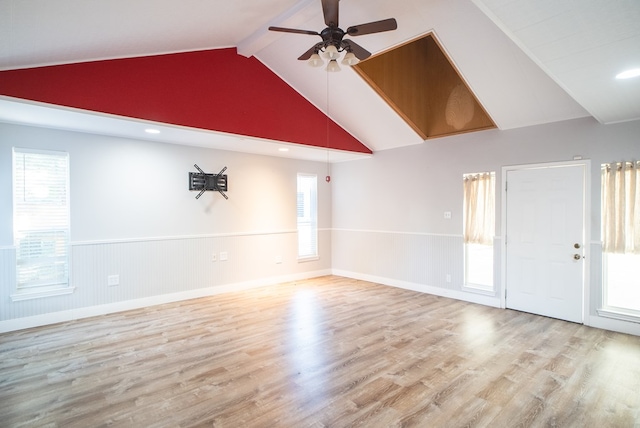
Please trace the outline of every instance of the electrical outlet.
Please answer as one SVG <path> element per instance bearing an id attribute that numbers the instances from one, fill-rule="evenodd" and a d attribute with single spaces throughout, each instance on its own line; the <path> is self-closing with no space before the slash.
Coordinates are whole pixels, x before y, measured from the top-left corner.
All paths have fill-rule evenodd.
<path id="1" fill-rule="evenodd" d="M 282 257 L 281 255 L 277 255 L 275 258 L 275 263 L 277 264 L 281 264 L 283 260 L 282 261 Z"/>
<path id="2" fill-rule="evenodd" d="M 445 279 L 447 283 L 451 283 L 452 279 L 451 280 L 451 276 L 450 274 L 446 274 L 446 275 Z"/>
<path id="3" fill-rule="evenodd" d="M 109 275 L 107 278 L 107 285 L 110 286 L 116 286 L 120 284 L 119 279 L 119 275 Z"/>
<path id="4" fill-rule="evenodd" d="M 224 252 L 220 252 L 219 257 L 219 258 L 221 261 L 225 261 L 228 260 L 228 254 L 225 250 Z"/>
<path id="5" fill-rule="evenodd" d="M 211 258 L 211 262 L 216 262 L 217 260 L 217 255 L 216 253 L 212 253 Z"/>
<path id="6" fill-rule="evenodd" d="M 445 211 L 444 214 L 444 219 L 450 219 L 452 218 L 452 214 L 451 211 Z"/>

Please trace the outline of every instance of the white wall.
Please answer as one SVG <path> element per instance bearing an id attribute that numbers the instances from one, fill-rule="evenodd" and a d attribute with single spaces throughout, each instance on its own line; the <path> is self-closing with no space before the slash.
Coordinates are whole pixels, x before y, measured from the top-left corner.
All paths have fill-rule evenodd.
<path id="1" fill-rule="evenodd" d="M 500 299 L 463 291 L 462 214 L 462 173 L 494 170 L 500 183 L 502 166 L 571 160 L 576 154 L 591 160 L 591 258 L 589 262 L 591 301 L 589 324 L 637 333 L 638 324 L 611 323 L 596 316 L 601 294 L 600 235 L 600 163 L 640 158 L 640 121 L 603 126 L 590 119 L 583 119 L 508 131 L 487 131 L 428 141 L 420 145 L 379 152 L 369 159 L 333 164 L 331 184 L 322 181 L 327 169 L 325 164 L 20 126 L 0 124 L 0 331 L 106 312 L 330 272 L 496 306 Z M 15 287 L 15 252 L 12 246 L 11 189 L 11 148 L 15 146 L 69 151 L 71 158 L 72 278 L 76 291 L 70 295 L 14 303 L 9 296 Z M 320 260 L 312 262 L 296 263 L 295 189 L 297 172 L 317 173 L 319 177 Z M 196 163 L 210 173 L 228 165 L 229 201 L 208 192 L 197 201 L 188 189 L 188 174 Z M 211 252 L 228 251 L 229 261 L 210 262 Z M 122 285 L 107 288 L 106 276 L 119 273 Z M 499 281 L 500 240 L 497 236 L 494 273 Z M 450 220 L 443 219 L 444 210 L 453 212 Z M 274 263 L 275 255 L 283 256 L 283 264 Z M 496 204 L 500 207 L 502 195 L 498 191 Z M 497 231 L 501 221 L 498 209 Z"/>
<path id="2" fill-rule="evenodd" d="M 5 124 L 0 124 L 0 304 L 0 322 L 14 320 L 4 326 L 9 329 L 154 303 L 230 290 L 330 272 L 331 207 L 330 186 L 322 179 L 326 174 L 326 164 L 208 149 Z M 11 151 L 13 146 L 65 151 L 70 153 L 72 268 L 73 294 L 14 302 L 9 298 L 15 289 L 15 252 L 12 241 Z M 320 260 L 302 263 L 297 263 L 296 206 L 296 176 L 298 172 L 318 174 Z M 197 193 L 188 191 L 188 171 L 195 171 L 194 162 L 207 172 L 216 173 L 227 165 L 229 201 L 215 192 L 207 192 L 198 200 L 194 199 Z M 120 274 L 120 286 L 107 287 L 107 275 Z M 211 262 L 211 254 L 228 253 L 228 261 Z M 276 263 L 276 256 L 282 256 L 282 263 Z"/>
<path id="3" fill-rule="evenodd" d="M 497 306 L 501 305 L 498 297 L 490 297 L 467 292 L 462 288 L 464 277 L 462 227 L 463 216 L 462 174 L 495 170 L 497 183 L 501 183 L 502 166 L 567 161 L 578 155 L 591 160 L 591 233 L 589 269 L 590 274 L 591 318 L 586 322 L 595 325 L 609 325 L 607 320 L 597 318 L 596 309 L 601 304 L 600 185 L 600 165 L 607 162 L 640 158 L 640 121 L 601 126 L 594 119 L 580 119 L 564 122 L 506 131 L 493 130 L 431 140 L 419 145 L 379 152 L 369 159 L 337 164 L 332 167 L 333 227 L 332 267 L 335 273 Z M 497 236 L 495 248 L 495 279 L 499 289 L 501 237 Z M 501 222 L 501 192 L 498 188 L 496 230 L 499 235 Z M 620 326 L 640 332 L 639 324 Z M 444 211 L 451 211 L 452 219 L 444 219 Z M 451 282 L 446 282 L 446 274 L 451 275 Z"/>

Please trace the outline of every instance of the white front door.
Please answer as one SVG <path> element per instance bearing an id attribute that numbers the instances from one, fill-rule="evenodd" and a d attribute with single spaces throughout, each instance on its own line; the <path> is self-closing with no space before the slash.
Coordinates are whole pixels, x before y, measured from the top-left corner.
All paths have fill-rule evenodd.
<path id="1" fill-rule="evenodd" d="M 584 252 L 585 164 L 570 164 L 572 165 L 506 170 L 506 307 L 514 309 L 579 323 L 583 323 Z"/>

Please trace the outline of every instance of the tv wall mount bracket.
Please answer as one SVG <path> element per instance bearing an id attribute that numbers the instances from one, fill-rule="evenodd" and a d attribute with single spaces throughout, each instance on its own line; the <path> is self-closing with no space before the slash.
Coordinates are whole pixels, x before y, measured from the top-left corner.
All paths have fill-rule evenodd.
<path id="1" fill-rule="evenodd" d="M 226 165 L 218 174 L 212 174 L 206 173 L 196 164 L 193 165 L 199 172 L 189 172 L 189 191 L 199 191 L 199 192 L 195 199 L 199 199 L 205 191 L 218 191 L 226 200 L 228 197 L 225 193 L 227 190 L 227 175 L 223 174 L 227 169 Z"/>

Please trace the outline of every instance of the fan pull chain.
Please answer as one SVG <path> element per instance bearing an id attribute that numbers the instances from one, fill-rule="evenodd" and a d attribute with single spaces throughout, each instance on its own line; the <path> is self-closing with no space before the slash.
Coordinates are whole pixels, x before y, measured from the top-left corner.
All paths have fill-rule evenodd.
<path id="1" fill-rule="evenodd" d="M 329 74 L 331 73 L 326 73 L 326 100 L 327 104 L 326 109 L 326 152 L 327 162 L 326 160 L 327 174 L 325 179 L 328 184 L 331 180 L 330 170 L 329 153 L 329 141 L 330 127 L 329 104 Z"/>

